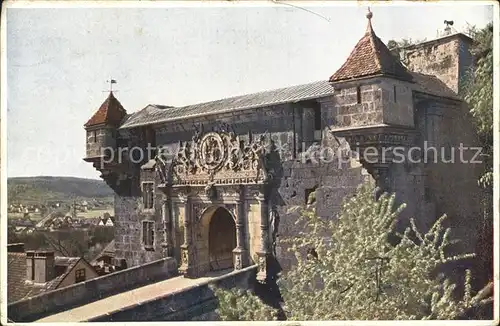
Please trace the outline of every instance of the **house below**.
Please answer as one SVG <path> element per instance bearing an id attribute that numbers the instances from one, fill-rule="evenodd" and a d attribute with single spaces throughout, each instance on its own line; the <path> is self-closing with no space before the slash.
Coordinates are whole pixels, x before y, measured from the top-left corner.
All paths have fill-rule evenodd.
<path id="1" fill-rule="evenodd" d="M 23 243 L 8 245 L 7 301 L 10 303 L 34 296 L 42 293 L 62 288 L 97 277 L 98 275 L 94 268 L 84 259 L 80 257 L 69 257 L 55 256 L 54 251 L 25 251 Z"/>

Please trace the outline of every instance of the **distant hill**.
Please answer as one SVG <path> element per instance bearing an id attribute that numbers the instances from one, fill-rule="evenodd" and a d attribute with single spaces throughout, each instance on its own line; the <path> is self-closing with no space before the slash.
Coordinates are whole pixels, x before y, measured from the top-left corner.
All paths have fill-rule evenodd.
<path id="1" fill-rule="evenodd" d="M 107 200 L 112 198 L 113 192 L 111 188 L 102 180 L 68 177 L 46 176 L 39 176 L 35 177 L 24 177 L 8 178 L 7 183 L 8 189 L 8 202 L 31 202 L 38 203 L 50 200 L 58 200 L 62 201 L 91 199 L 93 198 Z"/>

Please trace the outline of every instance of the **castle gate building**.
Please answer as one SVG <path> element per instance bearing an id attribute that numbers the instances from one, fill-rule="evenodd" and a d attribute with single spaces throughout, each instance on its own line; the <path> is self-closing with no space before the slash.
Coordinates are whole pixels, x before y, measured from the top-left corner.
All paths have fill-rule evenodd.
<path id="1" fill-rule="evenodd" d="M 150 105 L 129 115 L 112 92 L 85 126 L 87 133 L 87 153 L 85 159 L 101 172 L 101 177 L 115 190 L 115 264 L 131 267 L 168 256 L 176 257 L 181 272 L 190 277 L 197 277 L 216 270 L 237 269 L 258 263 L 258 279 L 266 280 L 271 259 L 275 259 L 285 270 L 295 262 L 281 238 L 298 234 L 297 215 L 287 209 L 292 206 L 305 204 L 311 193 L 315 192 L 316 214 L 325 219 L 334 218 L 344 197 L 353 193 L 361 183 L 372 182 L 385 191 L 396 192 L 398 202 L 408 203 L 400 218 L 403 225 L 413 216 L 420 227 L 427 227 L 445 212 L 456 227 L 454 236 L 463 238 L 461 250 L 474 250 L 478 236 L 481 210 L 478 204 L 482 195 L 477 185 L 481 164 L 444 163 L 436 157 L 440 152 L 432 152 L 426 160 L 409 160 L 411 147 L 432 146 L 445 149 L 446 153 L 460 146 L 477 146 L 477 138 L 465 104 L 460 98 L 460 83 L 473 58 L 467 54 L 472 40 L 463 34 L 453 34 L 407 48 L 403 55 L 404 64 L 386 46 L 374 32 L 369 13 L 367 30 L 342 66 L 326 80 L 181 107 Z M 357 158 L 332 159 L 331 155 L 349 150 L 359 153 L 368 148 L 378 149 L 373 159 Z M 403 160 L 391 154 L 381 156 L 383 149 L 401 147 Z M 465 153 L 466 159 L 475 153 Z"/>

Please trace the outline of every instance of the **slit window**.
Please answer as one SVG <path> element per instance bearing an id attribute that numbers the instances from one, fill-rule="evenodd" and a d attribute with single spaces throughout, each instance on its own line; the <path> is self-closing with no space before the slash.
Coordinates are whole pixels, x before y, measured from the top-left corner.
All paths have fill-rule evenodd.
<path id="1" fill-rule="evenodd" d="M 152 249 L 154 245 L 154 221 L 143 221 L 142 224 L 142 240 L 143 244 L 146 249 Z"/>
<path id="2" fill-rule="evenodd" d="M 154 183 L 152 182 L 147 182 L 143 183 L 142 195 L 143 199 L 143 205 L 144 209 L 153 209 L 154 207 Z"/>
<path id="3" fill-rule="evenodd" d="M 361 91 L 360 86 L 357 86 L 356 89 L 357 100 L 357 104 L 361 104 Z"/>
<path id="4" fill-rule="evenodd" d="M 314 126 L 315 130 L 321 130 L 322 128 L 322 122 L 321 111 L 321 107 L 322 106 L 318 105 L 314 107 Z"/>
<path id="5" fill-rule="evenodd" d="M 397 92 L 397 89 L 395 84 L 393 87 L 393 99 L 395 103 L 397 100 L 397 94 L 396 96 Z"/>

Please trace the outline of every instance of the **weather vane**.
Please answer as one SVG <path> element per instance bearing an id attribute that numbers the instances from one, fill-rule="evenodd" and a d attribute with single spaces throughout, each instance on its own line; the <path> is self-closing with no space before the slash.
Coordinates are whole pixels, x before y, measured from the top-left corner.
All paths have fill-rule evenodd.
<path id="1" fill-rule="evenodd" d="M 118 82 L 114 79 L 110 78 L 110 79 L 106 81 L 110 85 L 109 92 L 113 92 L 113 84 L 115 84 Z"/>

